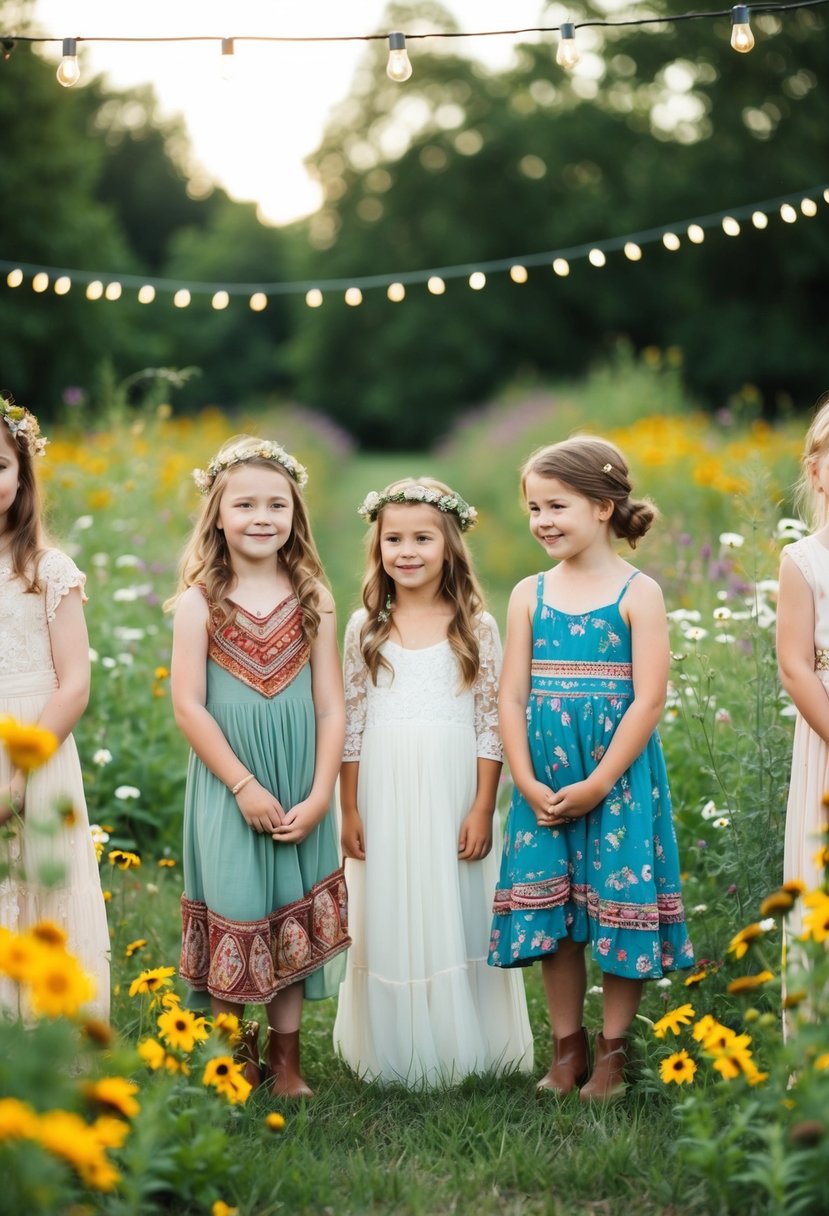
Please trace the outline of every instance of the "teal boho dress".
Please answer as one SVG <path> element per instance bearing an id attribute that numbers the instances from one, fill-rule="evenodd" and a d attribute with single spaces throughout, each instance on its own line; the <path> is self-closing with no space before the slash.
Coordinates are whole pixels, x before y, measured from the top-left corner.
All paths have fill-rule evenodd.
<path id="1" fill-rule="evenodd" d="M 280 989 L 302 980 L 307 1000 L 334 995 L 341 980 L 348 938 L 346 892 L 331 811 L 301 843 L 281 843 L 248 827 L 232 794 L 195 754 L 191 753 L 185 794 L 181 974 L 192 989 L 190 1005 L 207 1008 L 210 995 L 238 1004 L 267 1003 Z M 206 706 L 241 762 L 288 809 L 307 796 L 312 786 L 315 756 L 315 720 L 311 689 L 310 647 L 304 636 L 299 601 L 292 594 L 261 619 L 236 606 L 230 621 L 220 626 L 215 612 L 210 614 Z"/>
<path id="2" fill-rule="evenodd" d="M 495 897 L 489 963 L 502 967 L 522 966 L 555 952 L 562 938 L 591 943 L 593 956 L 603 972 L 634 979 L 655 979 L 670 970 L 692 966 L 694 953 L 685 926 L 678 857 L 664 757 L 657 732 L 599 806 L 584 817 L 560 828 L 539 827 L 530 806 L 515 788 L 507 823 L 499 882 Z M 533 632 L 532 682 L 527 712 L 529 745 L 536 778 L 556 789 L 585 779 L 597 766 L 633 697 L 631 635 L 619 606 L 635 571 L 614 603 L 583 614 L 565 614 L 544 602 L 544 574 L 538 576 Z"/>

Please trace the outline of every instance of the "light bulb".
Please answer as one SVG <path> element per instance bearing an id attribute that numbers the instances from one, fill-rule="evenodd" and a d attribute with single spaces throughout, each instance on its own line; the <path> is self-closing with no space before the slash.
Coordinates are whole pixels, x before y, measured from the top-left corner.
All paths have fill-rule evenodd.
<path id="1" fill-rule="evenodd" d="M 63 56 L 56 73 L 57 80 L 64 87 L 71 87 L 77 83 L 80 78 L 80 70 L 77 59 L 77 40 L 73 38 L 64 38 L 63 43 Z"/>
<path id="2" fill-rule="evenodd" d="M 221 75 L 223 79 L 228 80 L 233 79 L 235 64 L 235 52 L 234 39 L 230 38 L 223 38 L 221 41 Z"/>
<path id="3" fill-rule="evenodd" d="M 413 70 L 407 53 L 405 35 L 401 32 L 393 32 L 388 35 L 389 55 L 386 71 L 389 78 L 398 83 L 402 83 L 410 79 Z"/>
<path id="4" fill-rule="evenodd" d="M 749 53 L 756 43 L 749 24 L 749 11 L 747 5 L 735 5 L 731 11 L 732 26 L 731 41 L 731 48 L 740 53 Z"/>
<path id="5" fill-rule="evenodd" d="M 579 61 L 581 57 L 575 43 L 575 24 L 570 22 L 563 22 L 560 27 L 560 41 L 556 53 L 556 63 L 567 70 L 574 68 Z"/>

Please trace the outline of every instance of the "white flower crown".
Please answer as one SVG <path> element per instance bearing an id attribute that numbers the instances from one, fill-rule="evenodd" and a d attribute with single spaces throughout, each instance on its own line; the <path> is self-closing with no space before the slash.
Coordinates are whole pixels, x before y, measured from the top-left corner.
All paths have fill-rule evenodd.
<path id="1" fill-rule="evenodd" d="M 358 514 L 368 522 L 374 522 L 382 508 L 389 504 L 414 503 L 422 503 L 433 506 L 444 513 L 454 514 L 458 519 L 461 531 L 465 532 L 475 526 L 478 516 L 477 510 L 454 492 L 442 493 L 436 490 L 416 484 L 389 493 L 381 494 L 375 491 L 370 491 L 358 509 Z"/>
<path id="2" fill-rule="evenodd" d="M 36 417 L 24 407 L 16 404 L 10 393 L 0 393 L 0 417 L 7 425 L 13 437 L 18 444 L 26 444 L 32 456 L 43 456 L 48 441 L 45 436 L 41 436 L 39 424 Z"/>
<path id="3" fill-rule="evenodd" d="M 193 470 L 193 478 L 200 493 L 206 495 L 210 490 L 218 474 L 235 465 L 257 458 L 269 460 L 283 468 L 302 490 L 308 482 L 307 470 L 280 445 L 271 441 L 263 440 L 255 445 L 241 444 L 213 458 L 206 469 L 197 468 Z"/>

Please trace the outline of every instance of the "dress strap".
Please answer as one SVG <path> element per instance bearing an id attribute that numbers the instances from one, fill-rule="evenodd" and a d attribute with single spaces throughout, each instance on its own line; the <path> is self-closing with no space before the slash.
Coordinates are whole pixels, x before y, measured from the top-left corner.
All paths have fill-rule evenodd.
<path id="1" fill-rule="evenodd" d="M 639 570 L 634 570 L 632 574 L 628 578 L 623 585 L 615 602 L 615 606 L 619 605 L 629 586 L 632 581 L 640 572 Z"/>
<path id="2" fill-rule="evenodd" d="M 537 603 L 539 607 L 543 604 L 545 572 L 540 572 L 537 577 Z"/>

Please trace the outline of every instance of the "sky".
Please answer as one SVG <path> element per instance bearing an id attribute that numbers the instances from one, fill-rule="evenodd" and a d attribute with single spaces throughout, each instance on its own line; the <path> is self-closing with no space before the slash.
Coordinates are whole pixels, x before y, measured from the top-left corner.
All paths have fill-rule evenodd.
<path id="1" fill-rule="evenodd" d="M 255 201 L 262 221 L 281 225 L 317 210 L 322 196 L 302 162 L 319 145 L 330 109 L 347 95 L 353 75 L 367 47 L 361 42 L 270 45 L 236 44 L 233 78 L 222 79 L 219 43 L 179 43 L 163 44 L 102 43 L 83 46 L 80 57 L 84 75 L 103 74 L 118 88 L 151 83 L 166 115 L 179 114 L 184 118 L 196 162 L 237 201 Z M 385 0 L 244 0 L 143 0 L 139 6 L 100 0 L 37 0 L 33 10 L 39 33 L 58 38 L 78 36 L 90 37 L 292 35 L 333 36 L 385 32 Z M 540 0 L 442 0 L 461 30 L 489 30 L 556 23 Z M 515 37 L 471 39 L 452 46 L 497 67 L 510 63 Z M 409 44 L 410 59 L 417 71 L 417 44 Z M 47 50 L 58 61 L 60 48 Z"/>

